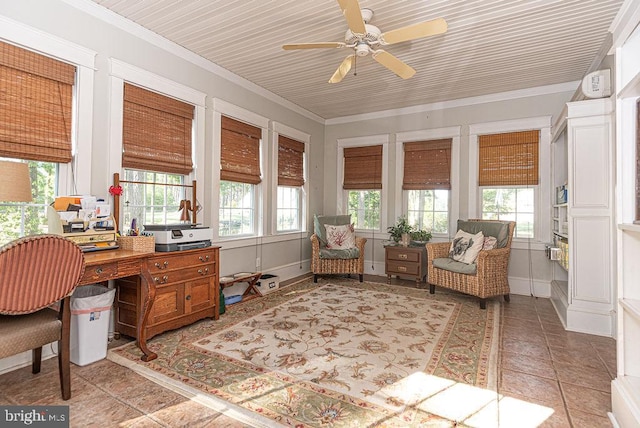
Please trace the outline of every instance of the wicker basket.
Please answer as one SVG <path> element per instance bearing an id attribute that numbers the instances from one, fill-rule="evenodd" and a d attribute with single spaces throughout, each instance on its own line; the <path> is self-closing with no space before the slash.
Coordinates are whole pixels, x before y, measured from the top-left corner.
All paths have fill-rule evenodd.
<path id="1" fill-rule="evenodd" d="M 148 253 L 149 252 L 155 252 L 155 240 L 153 236 L 118 236 L 117 239 L 118 244 L 122 249 Z"/>

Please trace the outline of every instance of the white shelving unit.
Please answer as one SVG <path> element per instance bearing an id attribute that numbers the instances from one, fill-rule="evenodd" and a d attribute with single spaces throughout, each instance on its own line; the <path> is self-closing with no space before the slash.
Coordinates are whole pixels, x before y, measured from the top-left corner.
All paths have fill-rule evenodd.
<path id="1" fill-rule="evenodd" d="M 552 229 L 555 245 L 561 249 L 560 259 L 554 267 L 551 288 L 551 300 L 567 330 L 612 337 L 615 329 L 614 305 L 615 249 L 614 193 L 614 179 L 613 100 L 608 98 L 567 103 L 555 126 L 552 141 L 552 182 L 555 187 L 567 185 L 567 202 L 557 201 L 555 191 L 552 209 Z"/>
<path id="2" fill-rule="evenodd" d="M 633 224 L 636 219 L 636 178 L 640 173 L 637 169 L 637 161 L 640 155 L 637 151 L 640 135 L 638 128 L 640 89 L 640 63 L 638 55 L 640 48 L 640 2 L 627 1 L 621 10 L 625 10 L 624 15 L 617 18 L 613 27 L 613 38 L 616 51 L 616 115 L 617 193 L 616 198 L 617 238 L 617 377 L 613 380 L 611 392 L 612 402 L 612 418 L 617 426 L 624 428 L 640 426 L 640 250 L 640 224 Z"/>

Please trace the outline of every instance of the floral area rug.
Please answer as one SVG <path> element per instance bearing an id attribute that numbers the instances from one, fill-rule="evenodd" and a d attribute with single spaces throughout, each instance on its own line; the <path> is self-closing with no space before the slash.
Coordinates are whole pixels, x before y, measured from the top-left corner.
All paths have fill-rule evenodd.
<path id="1" fill-rule="evenodd" d="M 111 351 L 108 358 L 173 389 L 253 426 L 335 427 L 385 426 L 394 427 L 429 426 L 451 426 L 459 422 L 438 414 L 425 404 L 435 394 L 454 385 L 468 385 L 494 391 L 499 332 L 499 302 L 488 302 L 487 310 L 480 310 L 477 299 L 443 291 L 430 295 L 428 290 L 334 278 L 317 284 L 307 279 L 260 298 L 230 306 L 219 321 L 205 320 L 184 328 L 154 337 L 147 344 L 159 357 L 147 364 L 139 360 L 141 353 L 133 343 Z"/>

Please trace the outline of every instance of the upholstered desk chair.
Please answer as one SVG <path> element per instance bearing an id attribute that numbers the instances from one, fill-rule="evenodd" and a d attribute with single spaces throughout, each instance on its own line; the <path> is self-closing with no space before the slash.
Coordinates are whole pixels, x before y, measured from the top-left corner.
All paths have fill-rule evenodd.
<path id="1" fill-rule="evenodd" d="M 0 248 L 0 359 L 32 349 L 32 374 L 40 373 L 42 346 L 58 341 L 58 361 L 62 398 L 67 401 L 71 396 L 69 347 L 70 337 L 70 295 L 78 284 L 84 272 L 84 257 L 80 248 L 70 240 L 56 235 L 38 235 L 18 239 Z M 59 310 L 50 309 L 49 305 L 59 302 Z"/>
<path id="2" fill-rule="evenodd" d="M 325 274 L 359 274 L 359 282 L 363 282 L 364 268 L 364 254 L 366 238 L 360 237 L 355 237 L 355 244 L 352 248 L 342 249 L 332 249 L 327 247 L 327 240 L 326 225 L 335 226 L 339 226 L 350 225 L 350 215 L 324 216 L 320 216 L 316 215 L 314 218 L 314 234 L 310 237 L 312 245 L 312 252 L 311 269 L 314 276 L 314 282 L 317 282 L 318 275 Z"/>
<path id="3" fill-rule="evenodd" d="M 512 240 L 516 223 L 507 221 L 471 219 L 467 221 L 458 220 L 458 229 L 474 235 L 482 230 L 484 237 L 496 237 L 496 245 L 494 249 L 480 251 L 474 263 L 468 264 L 453 260 L 449 256 L 451 242 L 431 243 L 426 244 L 427 252 L 427 280 L 430 285 L 430 293 L 434 295 L 436 286 L 446 288 L 478 297 L 480 301 L 480 309 L 486 309 L 486 299 L 495 296 L 504 296 L 505 302 L 510 300 L 510 291 L 508 279 L 508 268 Z"/>

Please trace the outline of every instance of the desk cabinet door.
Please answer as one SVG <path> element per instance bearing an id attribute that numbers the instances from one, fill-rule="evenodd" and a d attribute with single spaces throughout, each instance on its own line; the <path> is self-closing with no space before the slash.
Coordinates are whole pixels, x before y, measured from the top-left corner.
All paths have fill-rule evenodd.
<path id="1" fill-rule="evenodd" d="M 151 325 L 177 318 L 185 313 L 185 296 L 183 284 L 176 284 L 163 287 L 158 287 L 156 290 L 156 296 L 151 311 L 149 324 Z"/>
<path id="2" fill-rule="evenodd" d="M 185 313 L 190 313 L 208 308 L 215 304 L 215 299 L 213 294 L 214 290 L 212 278 L 203 278 L 203 279 L 186 282 L 184 287 L 185 297 Z"/>

